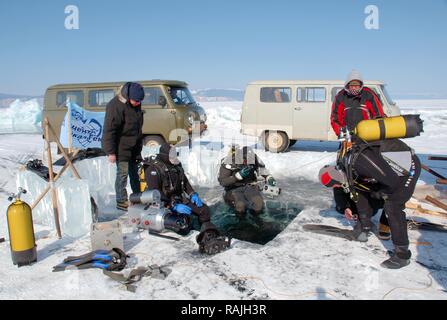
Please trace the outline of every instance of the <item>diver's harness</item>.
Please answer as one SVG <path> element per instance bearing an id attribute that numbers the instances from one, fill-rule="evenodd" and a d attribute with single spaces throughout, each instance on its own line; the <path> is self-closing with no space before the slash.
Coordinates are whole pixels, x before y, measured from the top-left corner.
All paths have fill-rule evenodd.
<path id="1" fill-rule="evenodd" d="M 178 195 L 171 195 L 178 191 L 171 178 L 170 171 L 172 170 L 176 170 L 180 180 L 180 188 L 183 194 L 184 190 L 184 178 L 185 174 L 182 166 L 180 165 L 175 166 L 170 169 L 166 164 L 161 161 L 156 159 L 156 156 L 152 156 L 144 159 L 142 164 L 144 168 L 149 165 L 154 168 L 157 174 L 158 179 L 159 183 L 159 188 L 167 197 L 171 198 L 172 206 L 178 203 L 182 203 L 182 197 Z M 148 178 L 146 176 L 146 181 Z"/>
<path id="2" fill-rule="evenodd" d="M 371 142 L 367 142 L 351 133 L 347 128 L 343 128 L 340 135 L 341 147 L 338 152 L 337 157 L 337 162 L 336 167 L 346 173 L 345 174 L 347 179 L 342 185 L 345 193 L 349 193 L 352 200 L 357 203 L 358 201 L 358 190 L 360 191 L 371 192 L 371 189 L 357 181 L 358 175 L 355 176 L 354 164 L 355 164 L 359 156 L 364 150 L 373 146 L 379 146 L 381 141 Z M 356 141 L 352 139 L 353 135 Z M 357 143 L 357 141 L 362 143 Z"/>

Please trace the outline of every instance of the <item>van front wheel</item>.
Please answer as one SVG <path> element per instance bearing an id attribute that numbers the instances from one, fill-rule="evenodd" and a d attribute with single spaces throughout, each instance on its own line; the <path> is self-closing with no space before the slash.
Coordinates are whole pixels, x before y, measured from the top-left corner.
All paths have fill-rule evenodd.
<path id="1" fill-rule="evenodd" d="M 288 137 L 284 132 L 272 131 L 267 131 L 264 135 L 263 139 L 263 143 L 266 150 L 275 153 L 279 153 L 283 152 L 288 149 L 290 141 Z"/>
<path id="2" fill-rule="evenodd" d="M 144 137 L 143 144 L 146 147 L 157 147 L 164 143 L 165 141 L 161 136 L 155 135 L 149 135 Z"/>

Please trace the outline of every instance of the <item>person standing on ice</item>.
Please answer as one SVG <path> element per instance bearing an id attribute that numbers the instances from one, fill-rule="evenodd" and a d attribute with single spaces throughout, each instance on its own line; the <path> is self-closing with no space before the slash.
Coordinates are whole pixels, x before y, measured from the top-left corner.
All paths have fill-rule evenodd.
<path id="1" fill-rule="evenodd" d="M 228 156 L 221 160 L 221 164 L 219 172 L 218 180 L 221 186 L 225 188 L 224 200 L 230 207 L 234 208 L 236 212 L 239 216 L 244 216 L 247 210 L 257 215 L 263 211 L 264 203 L 263 196 L 258 185 L 258 176 L 262 176 L 271 186 L 276 186 L 276 181 L 269 173 L 264 164 L 250 147 L 241 147 L 233 145 L 230 150 Z"/>
<path id="2" fill-rule="evenodd" d="M 356 70 L 352 70 L 346 79 L 344 89 L 339 92 L 335 98 L 332 106 L 331 119 L 331 125 L 336 135 L 340 137 L 341 129 L 346 128 L 350 131 L 354 130 L 354 129 L 361 120 L 381 118 L 385 117 L 381 103 L 374 91 L 367 87 L 364 87 L 363 78 L 361 74 Z"/>
<path id="3" fill-rule="evenodd" d="M 133 193 L 140 192 L 140 185 L 138 173 L 138 164 L 142 159 L 141 154 L 143 137 L 142 133 L 143 119 L 143 112 L 141 108 L 141 102 L 145 96 L 144 89 L 139 83 L 127 82 L 120 90 L 118 94 L 107 104 L 102 141 L 102 148 L 107 155 L 109 162 L 116 163 L 117 171 L 115 183 L 116 199 L 116 208 L 120 210 L 127 211 L 128 207 L 128 196 L 126 188 L 129 175 L 131 188 Z"/>

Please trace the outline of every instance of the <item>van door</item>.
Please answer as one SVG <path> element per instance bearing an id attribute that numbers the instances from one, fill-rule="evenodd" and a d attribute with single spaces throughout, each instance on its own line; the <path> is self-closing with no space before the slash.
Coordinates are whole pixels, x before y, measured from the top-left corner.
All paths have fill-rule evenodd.
<path id="1" fill-rule="evenodd" d="M 145 112 L 144 116 L 143 133 L 145 135 L 161 135 L 167 142 L 170 136 L 171 131 L 177 128 L 176 117 L 176 113 L 175 109 L 169 107 L 169 103 L 164 106 L 160 105 L 159 102 L 160 97 L 164 97 L 168 101 L 161 87 L 159 86 L 152 86 L 150 87 L 144 87 L 145 97 L 142 103 L 142 107 Z M 178 142 L 173 140 L 169 142 Z"/>
<path id="2" fill-rule="evenodd" d="M 327 115 L 328 111 L 328 90 L 327 86 L 301 86 L 297 88 L 295 100 L 294 101 L 293 114 L 293 139 L 300 140 L 300 139 L 311 140 L 327 140 L 328 124 L 329 124 Z"/>

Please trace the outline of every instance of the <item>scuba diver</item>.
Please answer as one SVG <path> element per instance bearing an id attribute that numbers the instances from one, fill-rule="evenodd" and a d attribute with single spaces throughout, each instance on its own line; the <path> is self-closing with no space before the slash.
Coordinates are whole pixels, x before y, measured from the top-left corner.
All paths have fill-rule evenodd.
<path id="1" fill-rule="evenodd" d="M 147 185 L 146 190 L 158 190 L 161 195 L 161 200 L 165 205 L 165 207 L 178 214 L 189 216 L 193 214 L 197 216 L 201 227 L 200 232 L 196 239 L 200 252 L 210 254 L 215 254 L 229 247 L 229 240 L 222 236 L 215 226 L 210 220 L 211 219 L 209 207 L 202 201 L 189 182 L 181 164 L 177 157 L 176 148 L 164 142 L 160 148 L 159 154 L 155 157 L 146 158 L 143 162 L 144 174 Z"/>
<path id="2" fill-rule="evenodd" d="M 421 171 L 421 164 L 419 159 L 411 148 L 399 139 L 382 140 L 370 143 L 356 137 L 348 154 L 338 160 L 337 167 L 324 167 L 320 173 L 320 182 L 329 187 L 342 186 L 356 204 L 358 215 L 358 221 L 353 231 L 356 240 L 366 242 L 370 233 L 372 225 L 371 219 L 374 209 L 369 199 L 376 199 L 383 202 L 383 208 L 387 215 L 391 233 L 391 237 L 395 250 L 390 253 L 391 257 L 380 265 L 385 268 L 397 269 L 407 266 L 410 262 L 411 254 L 409 243 L 405 210 L 405 203 L 411 198 Z"/>
<path id="3" fill-rule="evenodd" d="M 277 189 L 279 195 L 280 189 L 276 187 L 276 180 L 270 174 L 263 163 L 254 152 L 252 148 L 246 146 L 242 148 L 233 144 L 228 155 L 228 156 L 222 159 L 218 178 L 219 184 L 225 188 L 224 200 L 230 207 L 234 208 L 236 212 L 239 216 L 243 216 L 248 210 L 257 215 L 263 211 L 264 205 L 263 195 L 259 188 L 258 181 L 258 177 L 263 177 L 267 187 Z"/>

